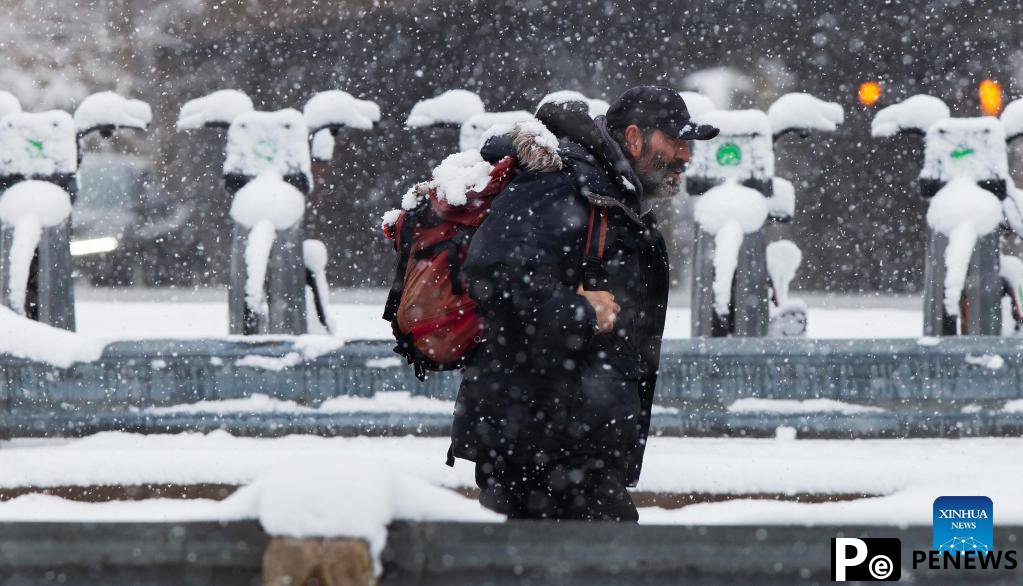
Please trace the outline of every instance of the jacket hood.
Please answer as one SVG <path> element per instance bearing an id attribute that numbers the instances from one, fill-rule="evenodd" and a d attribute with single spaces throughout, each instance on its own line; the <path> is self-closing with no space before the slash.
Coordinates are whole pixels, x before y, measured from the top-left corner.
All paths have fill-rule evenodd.
<path id="1" fill-rule="evenodd" d="M 560 152 L 567 168 L 576 176 L 583 194 L 593 205 L 618 207 L 637 223 L 641 223 L 643 194 L 641 182 L 615 140 L 609 135 L 603 115 L 592 120 L 586 111 L 570 102 L 561 104 L 547 103 L 537 111 L 537 118 L 560 139 Z"/>
<path id="2" fill-rule="evenodd" d="M 491 164 L 495 164 L 504 157 L 515 157 L 520 165 L 533 172 L 548 172 L 562 170 L 563 161 L 559 151 L 559 141 L 543 124 L 537 121 L 518 122 L 506 132 L 497 134 L 486 140 L 480 151 L 481 157 Z"/>
<path id="3" fill-rule="evenodd" d="M 575 178 L 584 197 L 593 205 L 618 207 L 631 219 L 641 224 L 643 194 L 640 181 L 617 143 L 607 131 L 604 116 L 592 120 L 585 109 L 575 108 L 573 102 L 544 104 L 536 113 L 537 121 L 519 122 L 503 133 L 498 133 L 485 141 L 480 153 L 485 160 L 493 164 L 507 156 L 515 157 L 524 168 L 536 172 L 547 172 L 567 169 Z"/>

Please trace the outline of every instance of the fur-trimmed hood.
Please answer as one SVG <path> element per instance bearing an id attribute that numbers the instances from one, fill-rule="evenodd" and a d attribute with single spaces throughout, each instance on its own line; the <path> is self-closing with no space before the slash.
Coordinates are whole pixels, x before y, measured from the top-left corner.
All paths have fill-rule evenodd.
<path id="1" fill-rule="evenodd" d="M 560 152 L 560 146 L 557 137 L 538 121 L 517 122 L 506 132 L 492 136 L 485 143 L 480 152 L 483 159 L 493 164 L 507 156 L 516 157 L 519 165 L 532 172 L 550 172 L 562 170 L 564 165 Z"/>
<path id="2" fill-rule="evenodd" d="M 521 166 L 533 172 L 568 171 L 574 176 L 580 188 L 580 193 L 593 205 L 618 207 L 631 219 L 642 224 L 642 187 L 632 168 L 617 144 L 601 126 L 602 118 L 593 121 L 585 111 L 568 102 L 559 104 L 549 103 L 541 107 L 534 120 L 517 123 L 504 133 L 495 135 L 486 141 L 480 152 L 482 157 L 493 164 L 506 156 L 515 157 Z"/>

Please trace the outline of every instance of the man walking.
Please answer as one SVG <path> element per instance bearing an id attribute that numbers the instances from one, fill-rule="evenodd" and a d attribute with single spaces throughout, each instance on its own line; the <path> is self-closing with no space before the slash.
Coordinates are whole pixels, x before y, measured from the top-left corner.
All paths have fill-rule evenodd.
<path id="1" fill-rule="evenodd" d="M 714 138 L 718 130 L 692 121 L 681 95 L 667 87 L 641 86 L 625 91 L 604 116 L 591 120 L 570 104 L 547 104 L 538 111 L 537 117 L 559 138 L 557 157 L 536 157 L 536 141 L 513 134 L 490 140 L 481 152 L 488 161 L 515 155 L 521 167 L 514 180 L 493 202 L 490 214 L 473 236 L 463 271 L 487 324 L 486 338 L 466 368 L 458 397 L 452 435 L 452 456 L 474 460 L 482 505 L 515 518 L 636 520 L 638 515 L 626 488 L 638 481 L 649 426 L 669 285 L 667 251 L 650 210 L 652 201 L 679 193 L 681 175 L 690 157 L 688 141 Z"/>

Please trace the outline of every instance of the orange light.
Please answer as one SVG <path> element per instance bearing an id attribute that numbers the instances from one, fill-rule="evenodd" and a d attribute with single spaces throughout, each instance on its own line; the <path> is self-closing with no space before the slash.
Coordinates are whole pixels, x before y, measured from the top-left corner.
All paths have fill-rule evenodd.
<path id="1" fill-rule="evenodd" d="M 981 110 L 985 115 L 992 116 L 996 116 L 1002 111 L 1003 101 L 1002 90 L 1000 84 L 990 79 L 986 79 L 979 84 L 978 92 Z"/>
<path id="2" fill-rule="evenodd" d="M 871 106 L 877 103 L 883 92 L 882 86 L 877 81 L 871 81 L 860 84 L 858 91 L 858 98 L 860 103 L 865 106 Z"/>

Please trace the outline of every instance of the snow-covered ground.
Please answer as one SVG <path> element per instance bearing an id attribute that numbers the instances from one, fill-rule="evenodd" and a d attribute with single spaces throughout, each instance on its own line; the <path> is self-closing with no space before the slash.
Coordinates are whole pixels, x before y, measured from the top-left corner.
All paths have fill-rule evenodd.
<path id="1" fill-rule="evenodd" d="M 639 490 L 651 492 L 733 494 L 864 494 L 885 496 L 845 502 L 812 504 L 745 500 L 694 505 L 677 510 L 642 509 L 642 520 L 649 523 L 773 523 L 930 524 L 932 499 L 944 495 L 978 494 L 993 498 L 1000 523 L 1023 523 L 1023 502 L 1018 497 L 1018 487 L 1023 480 L 1023 462 L 1004 456 L 1023 450 L 1023 439 L 1005 438 L 902 440 L 821 440 L 654 438 L 648 448 Z M 113 432 L 74 440 L 20 440 L 0 443 L 0 488 L 83 485 L 196 484 L 204 483 L 249 485 L 281 469 L 335 470 L 355 474 L 366 459 L 436 487 L 474 487 L 472 465 L 462 460 L 452 469 L 443 464 L 448 442 L 442 438 L 330 438 L 295 436 L 272 439 L 238 438 L 225 433 L 144 436 Z M 60 503 L 51 498 L 28 496 L 0 503 L 0 520 L 25 518 L 33 514 L 102 517 L 109 508 L 112 515 L 175 515 L 215 514 L 219 509 L 207 502 L 197 502 L 195 510 L 177 503 L 132 504 L 96 506 Z"/>
<path id="2" fill-rule="evenodd" d="M 78 332 L 107 339 L 163 338 L 168 337 L 218 337 L 226 335 L 229 330 L 225 291 L 211 290 L 198 292 L 79 290 L 76 306 Z M 847 297 L 838 302 L 794 292 L 793 296 L 805 298 L 809 305 L 809 337 L 821 338 L 919 337 L 922 332 L 922 303 L 902 297 L 883 298 L 867 297 L 859 298 Z M 340 330 L 339 335 L 347 339 L 387 339 L 391 337 L 390 325 L 381 318 L 386 292 L 369 290 L 352 292 L 334 291 L 330 296 L 336 302 L 329 308 Z M 667 315 L 666 338 L 689 338 L 689 309 L 673 302 Z"/>

